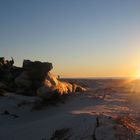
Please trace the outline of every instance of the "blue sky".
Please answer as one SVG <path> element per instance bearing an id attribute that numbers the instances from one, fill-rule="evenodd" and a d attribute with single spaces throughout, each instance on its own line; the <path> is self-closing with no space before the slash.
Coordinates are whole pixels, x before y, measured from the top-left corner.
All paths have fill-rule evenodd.
<path id="1" fill-rule="evenodd" d="M 21 66 L 23 59 L 39 60 L 52 62 L 54 66 L 54 72 L 65 77 L 92 77 L 96 76 L 98 77 L 107 76 L 129 76 L 134 75 L 135 71 L 138 71 L 140 64 L 140 45 L 139 41 L 140 37 L 140 0 L 0 0 L 0 56 L 5 56 L 6 58 L 15 57 L 15 64 Z"/>

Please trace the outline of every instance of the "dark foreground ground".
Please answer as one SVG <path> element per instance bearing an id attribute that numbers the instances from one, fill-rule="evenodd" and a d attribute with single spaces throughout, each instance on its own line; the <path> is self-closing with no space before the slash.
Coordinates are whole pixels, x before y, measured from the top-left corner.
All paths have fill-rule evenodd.
<path id="1" fill-rule="evenodd" d="M 43 107 L 39 110 L 32 109 L 37 99 L 36 97 L 30 97 L 19 95 L 7 93 L 6 97 L 0 97 L 0 139 L 3 140 L 140 140 L 139 133 L 140 135 L 140 81 L 132 79 L 127 80 L 117 79 L 118 80 L 110 79 L 66 79 L 70 82 L 74 82 L 79 84 L 84 87 L 88 88 L 88 91 L 83 93 L 78 93 L 68 96 L 63 100 L 55 104 Z"/>

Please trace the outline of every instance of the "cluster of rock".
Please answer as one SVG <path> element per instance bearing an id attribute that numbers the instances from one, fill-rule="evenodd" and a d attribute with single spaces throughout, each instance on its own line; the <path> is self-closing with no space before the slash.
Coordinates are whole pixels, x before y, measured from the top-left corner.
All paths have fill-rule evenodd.
<path id="1" fill-rule="evenodd" d="M 0 91 L 5 90 L 9 92 L 14 92 L 18 94 L 29 95 L 37 95 L 45 99 L 47 99 L 55 95 L 62 95 L 75 92 L 82 92 L 86 90 L 86 89 L 73 83 L 64 82 L 57 79 L 55 75 L 50 72 L 52 69 L 53 68 L 52 63 L 36 61 L 25 60 L 24 59 L 22 68 L 14 66 L 13 67 L 14 61 L 13 59 L 9 61 L 4 59 L 4 57 L 1 57 L 0 60 Z"/>

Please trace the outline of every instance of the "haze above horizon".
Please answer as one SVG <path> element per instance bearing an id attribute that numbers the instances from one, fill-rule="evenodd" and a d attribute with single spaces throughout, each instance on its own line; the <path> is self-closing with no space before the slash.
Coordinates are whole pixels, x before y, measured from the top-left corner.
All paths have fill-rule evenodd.
<path id="1" fill-rule="evenodd" d="M 35 60 L 52 62 L 54 66 L 54 72 L 63 77 L 125 77 L 140 76 L 140 7 L 140 0 L 66 0 L 4 0 L 0 0 L 0 56 L 4 56 L 7 58 L 14 57 L 15 61 L 15 65 L 21 66 L 23 59 Z"/>

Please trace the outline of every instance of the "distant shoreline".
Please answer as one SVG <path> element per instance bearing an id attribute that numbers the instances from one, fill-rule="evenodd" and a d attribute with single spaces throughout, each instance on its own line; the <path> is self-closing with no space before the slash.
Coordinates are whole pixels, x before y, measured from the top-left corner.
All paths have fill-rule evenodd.
<path id="1" fill-rule="evenodd" d="M 128 77 L 86 77 L 82 78 L 78 77 L 65 77 L 60 79 L 74 79 L 87 80 L 128 80 L 129 79 L 140 80 L 140 78 Z"/>

